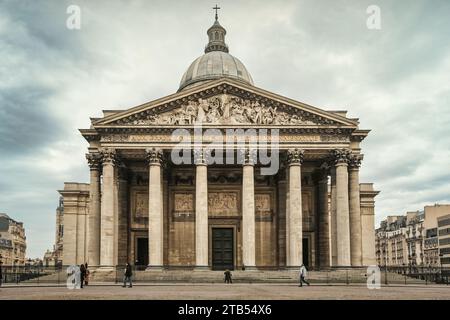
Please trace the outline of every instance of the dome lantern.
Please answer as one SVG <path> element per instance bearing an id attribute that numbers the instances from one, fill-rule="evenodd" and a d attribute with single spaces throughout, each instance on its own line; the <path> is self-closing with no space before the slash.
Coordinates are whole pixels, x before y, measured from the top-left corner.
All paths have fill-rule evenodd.
<path id="1" fill-rule="evenodd" d="M 214 51 L 222 51 L 228 53 L 229 51 L 228 47 L 225 42 L 226 30 L 220 24 L 218 20 L 218 15 L 217 10 L 221 8 L 216 5 L 217 6 L 212 9 L 216 10 L 215 19 L 214 25 L 210 27 L 207 32 L 209 39 L 209 41 L 205 49 L 205 53 L 211 52 Z"/>

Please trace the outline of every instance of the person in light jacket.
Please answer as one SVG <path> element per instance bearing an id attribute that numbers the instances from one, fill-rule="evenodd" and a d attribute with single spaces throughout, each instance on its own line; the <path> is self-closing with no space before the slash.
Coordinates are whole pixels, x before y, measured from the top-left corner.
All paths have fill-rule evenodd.
<path id="1" fill-rule="evenodd" d="M 307 274 L 307 270 L 303 263 L 300 267 L 300 280 L 299 287 L 301 287 L 304 285 L 302 284 L 303 282 L 306 283 L 309 287 L 310 283 L 307 281 L 306 280 Z"/>

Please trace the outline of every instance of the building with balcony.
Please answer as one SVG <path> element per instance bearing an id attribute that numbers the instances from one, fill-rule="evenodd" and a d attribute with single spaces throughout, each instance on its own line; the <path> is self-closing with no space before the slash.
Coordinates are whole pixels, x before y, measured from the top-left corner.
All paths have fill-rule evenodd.
<path id="1" fill-rule="evenodd" d="M 5 265 L 19 266 L 25 264 L 26 242 L 25 230 L 22 222 L 18 222 L 11 218 L 5 213 L 0 213 L 0 261 Z"/>
<path id="2" fill-rule="evenodd" d="M 375 240 L 377 264 L 381 266 L 424 266 L 436 268 L 443 266 L 450 266 L 450 205 L 444 205 L 436 204 L 432 206 L 425 206 L 423 211 L 418 211 L 408 212 L 402 216 L 388 216 L 385 220 L 380 223 L 380 227 L 376 231 L 376 242 Z"/>

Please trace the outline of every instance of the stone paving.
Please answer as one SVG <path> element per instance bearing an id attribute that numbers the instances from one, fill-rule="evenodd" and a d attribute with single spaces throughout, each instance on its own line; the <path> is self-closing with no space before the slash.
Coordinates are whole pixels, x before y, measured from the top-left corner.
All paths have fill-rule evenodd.
<path id="1" fill-rule="evenodd" d="M 365 286 L 355 286 L 335 285 L 331 286 L 321 285 L 315 285 L 300 287 L 290 284 L 233 284 L 229 285 L 223 284 L 166 284 L 136 285 L 132 288 L 123 288 L 119 285 L 95 285 L 79 290 L 70 290 L 65 287 L 33 287 L 29 286 L 13 287 L 0 287 L 0 300 L 16 299 L 25 300 L 49 300 L 114 299 L 126 300 L 130 299 L 137 300 L 148 299 L 152 300 L 161 299 L 199 300 L 197 299 L 214 300 L 228 299 L 233 300 L 280 300 L 329 299 L 376 300 L 385 299 L 389 300 L 410 299 L 450 299 L 450 286 L 431 285 L 427 286 L 384 286 L 379 289 L 370 290 Z"/>

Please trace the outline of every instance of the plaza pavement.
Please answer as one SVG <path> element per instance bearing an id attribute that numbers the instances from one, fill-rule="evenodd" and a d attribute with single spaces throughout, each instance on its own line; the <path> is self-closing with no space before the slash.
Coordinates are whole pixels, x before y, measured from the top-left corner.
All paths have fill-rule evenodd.
<path id="1" fill-rule="evenodd" d="M 8 286 L 0 288 L 0 300 L 70 300 L 93 299 L 108 300 L 112 299 L 129 300 L 141 300 L 145 299 L 156 300 L 179 300 L 223 300 L 287 300 L 326 299 L 375 300 L 385 299 L 389 300 L 422 299 L 450 299 L 450 286 L 435 285 L 421 286 L 408 285 L 404 286 L 383 286 L 379 289 L 370 290 L 364 285 L 355 286 L 337 285 L 315 285 L 300 287 L 290 284 L 183 284 L 138 284 L 131 288 L 122 288 L 119 284 L 101 285 L 94 285 L 78 290 L 70 290 L 63 286 L 42 286 L 38 287 L 32 286 Z"/>

